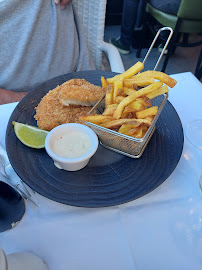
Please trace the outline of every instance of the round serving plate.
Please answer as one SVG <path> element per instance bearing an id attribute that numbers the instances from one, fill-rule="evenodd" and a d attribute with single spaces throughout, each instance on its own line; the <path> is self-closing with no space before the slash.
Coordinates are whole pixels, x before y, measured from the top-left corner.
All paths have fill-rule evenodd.
<path id="1" fill-rule="evenodd" d="M 74 206 L 87 207 L 99 207 L 110 206 L 125 203 L 145 195 L 155 189 L 166 180 L 173 171 L 178 163 L 182 152 L 184 139 L 182 125 L 178 115 L 174 108 L 168 100 L 156 124 L 156 129 L 143 154 L 139 159 L 133 159 L 105 148 L 100 145 L 97 152 L 91 159 L 87 166 L 81 170 L 74 172 L 69 172 L 57 169 L 54 165 L 52 160 L 47 154 L 45 149 L 32 149 L 22 144 L 15 135 L 12 122 L 15 121 L 31 125 L 38 126 L 34 117 L 35 113 L 35 108 L 46 93 L 57 86 L 70 79 L 75 78 L 82 78 L 96 85 L 101 85 L 101 76 L 108 77 L 112 77 L 116 73 L 100 71 L 83 71 L 60 76 L 50 80 L 40 85 L 27 94 L 23 99 L 16 107 L 11 116 L 7 127 L 6 138 L 6 147 L 10 162 L 16 172 L 27 185 L 37 192 L 46 197 L 55 201 Z"/>

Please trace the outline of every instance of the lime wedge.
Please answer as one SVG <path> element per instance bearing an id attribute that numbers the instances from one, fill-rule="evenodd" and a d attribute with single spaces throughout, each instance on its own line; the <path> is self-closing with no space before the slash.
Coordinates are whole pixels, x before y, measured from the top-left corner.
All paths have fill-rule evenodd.
<path id="1" fill-rule="evenodd" d="M 45 139 L 48 133 L 48 131 L 42 130 L 36 127 L 13 121 L 12 123 L 14 126 L 14 131 L 18 139 L 24 144 L 29 147 L 34 148 L 40 149 L 45 147 Z"/>

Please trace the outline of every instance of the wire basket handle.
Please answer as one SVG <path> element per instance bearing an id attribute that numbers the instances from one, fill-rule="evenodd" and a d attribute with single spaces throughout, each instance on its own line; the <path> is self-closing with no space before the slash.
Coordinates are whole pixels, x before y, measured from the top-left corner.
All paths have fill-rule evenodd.
<path id="1" fill-rule="evenodd" d="M 160 28 L 157 33 L 151 45 L 150 46 L 150 47 L 143 61 L 143 63 L 144 65 L 146 61 L 156 41 L 159 35 L 162 31 L 166 31 L 166 30 L 170 31 L 170 33 L 167 40 L 161 53 L 159 57 L 153 70 L 156 70 L 160 62 L 165 50 L 166 50 L 168 44 L 173 34 L 173 29 L 169 27 L 162 27 L 164 28 Z"/>

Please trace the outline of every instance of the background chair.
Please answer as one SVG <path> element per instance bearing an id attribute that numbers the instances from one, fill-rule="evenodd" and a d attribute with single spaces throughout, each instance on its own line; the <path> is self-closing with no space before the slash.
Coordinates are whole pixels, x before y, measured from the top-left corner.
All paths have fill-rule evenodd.
<path id="1" fill-rule="evenodd" d="M 104 37 L 105 18 L 106 8 L 106 0 L 73 0 L 73 5 L 76 12 L 80 18 L 83 24 L 86 35 L 89 50 L 91 53 L 96 66 L 97 71 L 102 69 L 102 62 L 103 52 L 105 53 L 109 61 L 111 71 L 121 73 L 125 71 L 120 55 L 117 49 L 112 45 L 103 41 Z"/>
<path id="2" fill-rule="evenodd" d="M 202 44 L 202 40 L 198 42 L 190 43 L 188 41 L 189 34 L 196 33 L 202 33 L 202 0 L 182 0 L 180 5 L 176 16 L 161 11 L 153 7 L 147 2 L 146 8 L 146 12 L 152 16 L 157 22 L 164 26 L 171 27 L 174 31 L 173 36 L 168 46 L 168 52 L 166 56 L 163 64 L 162 71 L 164 72 L 168 63 L 170 56 L 174 53 L 176 46 L 191 47 L 195 46 L 199 46 Z M 200 80 L 201 75 L 200 68 L 200 62 L 201 60 L 199 55 L 198 65 L 197 63 L 198 69 L 195 73 Z M 140 46 L 137 52 L 136 57 L 140 57 L 142 42 L 140 42 Z M 183 37 L 182 42 L 179 43 L 180 37 L 183 32 Z M 144 23 L 144 29 L 148 19 L 145 18 Z M 144 31 L 143 29 L 143 33 L 141 39 L 144 39 Z"/>

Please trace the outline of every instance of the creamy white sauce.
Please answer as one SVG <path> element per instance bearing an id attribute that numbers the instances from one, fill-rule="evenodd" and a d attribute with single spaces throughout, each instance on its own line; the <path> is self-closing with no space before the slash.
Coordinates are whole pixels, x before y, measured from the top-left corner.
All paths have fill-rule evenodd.
<path id="1" fill-rule="evenodd" d="M 56 154 L 61 157 L 68 158 L 74 158 L 79 157 L 84 155 L 90 150 L 91 146 L 91 142 L 89 137 L 81 132 L 77 131 L 71 131 L 69 132 L 61 135 L 56 138 L 53 142 L 51 147 L 53 151 Z"/>

